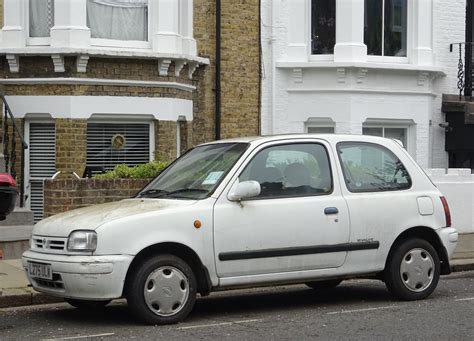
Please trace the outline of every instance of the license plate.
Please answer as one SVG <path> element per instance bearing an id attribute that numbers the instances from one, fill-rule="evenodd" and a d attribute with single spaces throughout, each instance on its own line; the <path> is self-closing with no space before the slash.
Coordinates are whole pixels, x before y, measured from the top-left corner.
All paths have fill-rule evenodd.
<path id="1" fill-rule="evenodd" d="M 52 273 L 51 266 L 50 264 L 36 263 L 29 262 L 27 263 L 28 267 L 28 274 L 32 277 L 42 279 L 52 280 Z"/>

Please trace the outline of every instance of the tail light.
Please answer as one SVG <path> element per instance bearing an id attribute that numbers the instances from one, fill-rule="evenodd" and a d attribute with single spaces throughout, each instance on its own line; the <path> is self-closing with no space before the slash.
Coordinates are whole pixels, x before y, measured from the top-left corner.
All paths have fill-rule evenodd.
<path id="1" fill-rule="evenodd" d="M 446 223 L 446 227 L 451 227 L 451 216 L 450 211 L 447 200 L 446 199 L 444 196 L 441 196 L 440 198 L 443 206 L 445 215 Z"/>

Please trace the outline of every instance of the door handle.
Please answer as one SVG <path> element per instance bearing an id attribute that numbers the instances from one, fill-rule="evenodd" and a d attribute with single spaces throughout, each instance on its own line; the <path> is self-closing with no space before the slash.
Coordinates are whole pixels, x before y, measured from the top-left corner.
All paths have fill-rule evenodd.
<path id="1" fill-rule="evenodd" d="M 338 209 L 335 207 L 328 207 L 324 209 L 324 213 L 327 215 L 339 214 L 338 213 Z"/>

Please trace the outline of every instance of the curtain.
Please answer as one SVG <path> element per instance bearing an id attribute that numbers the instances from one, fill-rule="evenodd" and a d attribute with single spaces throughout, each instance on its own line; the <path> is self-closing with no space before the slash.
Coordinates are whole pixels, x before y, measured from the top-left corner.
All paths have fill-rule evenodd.
<path id="1" fill-rule="evenodd" d="M 50 37 L 50 29 L 54 24 L 54 0 L 29 0 L 29 33 L 30 37 Z"/>
<path id="2" fill-rule="evenodd" d="M 87 5 L 87 19 L 88 25 L 91 31 L 91 37 L 96 38 L 120 40 L 148 41 L 148 0 L 88 0 Z"/>

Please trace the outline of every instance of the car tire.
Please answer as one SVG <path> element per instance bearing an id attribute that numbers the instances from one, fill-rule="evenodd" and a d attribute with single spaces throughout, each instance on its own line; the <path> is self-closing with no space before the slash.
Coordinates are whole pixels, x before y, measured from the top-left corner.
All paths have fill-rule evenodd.
<path id="1" fill-rule="evenodd" d="M 334 279 L 332 280 L 327 280 L 311 282 L 305 283 L 307 286 L 315 290 L 326 290 L 334 288 L 339 285 L 342 281 L 341 279 Z"/>
<path id="2" fill-rule="evenodd" d="M 197 286 L 196 278 L 190 266 L 180 258 L 173 255 L 158 255 L 148 259 L 134 271 L 128 285 L 126 296 L 130 310 L 137 320 L 147 324 L 160 325 L 177 323 L 185 319 L 192 309 L 196 300 Z"/>
<path id="3" fill-rule="evenodd" d="M 438 254 L 432 245 L 425 240 L 415 238 L 406 240 L 397 245 L 390 254 L 387 263 L 384 275 L 385 283 L 391 294 L 402 300 L 417 300 L 426 298 L 434 291 L 438 283 L 440 275 L 440 262 Z"/>
<path id="4" fill-rule="evenodd" d="M 65 301 L 74 307 L 83 310 L 95 310 L 104 308 L 105 306 L 111 302 L 111 300 L 85 300 L 77 299 L 65 298 Z"/>

